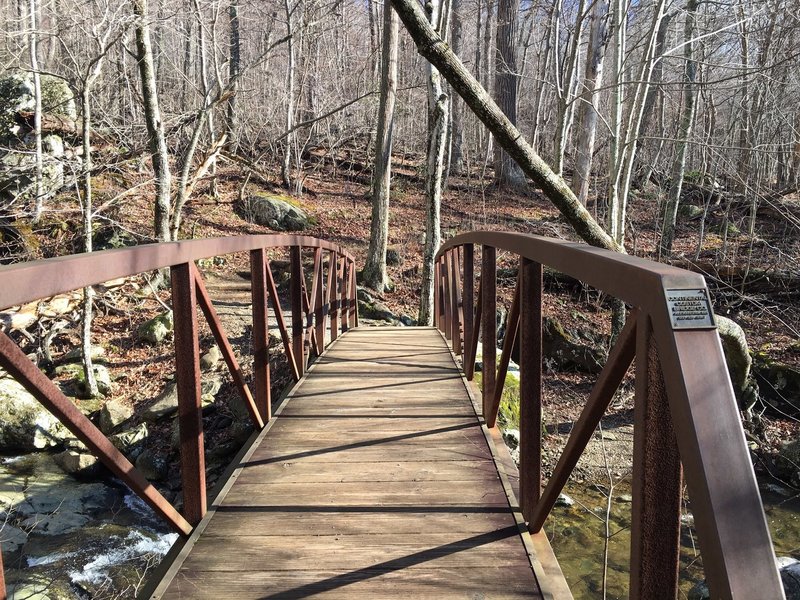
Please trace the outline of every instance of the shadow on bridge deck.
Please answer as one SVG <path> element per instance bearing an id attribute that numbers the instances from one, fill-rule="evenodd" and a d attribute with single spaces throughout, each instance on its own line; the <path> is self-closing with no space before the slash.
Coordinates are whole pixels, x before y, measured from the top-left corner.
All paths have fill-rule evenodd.
<path id="1" fill-rule="evenodd" d="M 522 521 L 512 487 L 517 473 L 504 447 L 496 447 L 492 435 L 476 414 L 473 400 L 442 336 L 435 328 L 358 328 L 341 337 L 313 366 L 242 459 L 202 523 L 174 557 L 152 598 L 285 598 L 321 595 L 328 597 L 571 598 L 545 538 L 531 539 Z"/>

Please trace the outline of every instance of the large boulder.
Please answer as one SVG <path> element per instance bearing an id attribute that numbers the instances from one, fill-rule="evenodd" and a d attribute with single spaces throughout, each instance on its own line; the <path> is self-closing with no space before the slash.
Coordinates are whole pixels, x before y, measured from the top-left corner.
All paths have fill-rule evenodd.
<path id="1" fill-rule="evenodd" d="M 250 196 L 238 207 L 241 216 L 247 220 L 270 228 L 279 231 L 300 231 L 306 229 L 311 223 L 309 218 L 304 211 L 285 197 L 258 193 Z"/>
<path id="2" fill-rule="evenodd" d="M 2 378 L 0 382 L 0 451 L 35 451 L 58 445 L 69 435 L 65 427 L 13 378 Z"/>
<path id="3" fill-rule="evenodd" d="M 137 328 L 137 335 L 141 340 L 153 345 L 158 345 L 164 342 L 174 327 L 174 319 L 172 311 L 168 311 L 143 323 Z"/>
<path id="4" fill-rule="evenodd" d="M 33 153 L 32 113 L 35 107 L 33 74 L 21 71 L 13 71 L 0 78 L 0 161 L 0 204 L 7 204 L 17 200 L 32 198 L 35 181 L 34 173 L 36 161 Z M 47 122 L 43 139 L 43 184 L 45 195 L 50 196 L 72 181 L 70 174 L 79 172 L 79 168 L 65 168 L 67 161 L 64 142 L 58 134 L 64 131 L 75 131 L 76 109 L 74 97 L 68 85 L 62 79 L 42 74 L 41 79 L 43 121 Z"/>
<path id="5" fill-rule="evenodd" d="M 767 401 L 767 406 L 780 412 L 795 416 L 800 416 L 800 368 L 784 363 L 772 360 L 762 354 L 758 354 L 753 368 L 756 380 L 758 381 L 761 394 Z"/>
<path id="6" fill-rule="evenodd" d="M 737 400 L 741 409 L 748 412 L 757 401 L 759 396 L 759 390 L 751 372 L 752 360 L 744 332 L 740 326 L 732 320 L 716 314 L 717 326 L 729 373 Z"/>

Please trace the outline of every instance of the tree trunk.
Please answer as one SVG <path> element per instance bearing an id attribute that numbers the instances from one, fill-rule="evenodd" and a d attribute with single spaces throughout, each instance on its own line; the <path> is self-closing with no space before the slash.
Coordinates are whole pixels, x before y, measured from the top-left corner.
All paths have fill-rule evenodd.
<path id="1" fill-rule="evenodd" d="M 171 177 L 168 152 L 163 124 L 161 119 L 148 21 L 147 0 L 131 0 L 135 21 L 136 50 L 142 88 L 142 94 L 149 149 L 151 154 L 156 188 L 156 198 L 154 216 L 154 236 L 160 241 L 170 241 L 169 227 L 171 202 L 170 197 Z"/>
<path id="2" fill-rule="evenodd" d="M 34 112 L 35 173 L 33 222 L 37 224 L 42 215 L 44 198 L 43 169 L 42 124 L 42 98 L 41 83 L 38 60 L 38 32 L 37 13 L 38 9 L 36 0 L 29 0 L 29 23 L 30 29 L 28 39 L 29 55 L 34 87 L 34 99 L 35 103 Z"/>
<path id="3" fill-rule="evenodd" d="M 91 173 L 92 169 L 91 140 L 91 119 L 90 92 L 93 79 L 91 75 L 84 84 L 81 96 L 82 118 L 82 145 L 83 149 L 82 164 L 82 171 L 80 179 L 83 198 L 83 224 L 84 252 L 93 252 L 93 212 Z M 94 372 L 92 359 L 91 330 L 93 315 L 93 301 L 94 289 L 89 286 L 83 289 L 83 307 L 81 341 L 81 351 L 87 396 L 93 398 L 98 396 L 99 392 Z M 96 73 L 99 74 L 99 66 Z"/>
<path id="4" fill-rule="evenodd" d="M 229 86 L 231 93 L 226 105 L 226 126 L 227 136 L 231 150 L 237 146 L 237 103 L 236 94 L 238 90 L 238 81 L 241 66 L 239 0 L 231 0 L 228 8 L 229 16 Z"/>
<path id="5" fill-rule="evenodd" d="M 586 205 L 588 196 L 599 109 L 600 90 L 602 85 L 603 63 L 607 42 L 606 23 L 608 12 L 608 0 L 594 0 L 590 17 L 591 21 L 584 78 L 578 111 L 579 137 L 576 143 L 576 157 L 572 180 L 572 189 L 582 204 Z"/>
<path id="6" fill-rule="evenodd" d="M 294 30 L 292 22 L 292 16 L 293 12 L 290 5 L 290 0 L 284 0 L 284 5 L 286 21 L 286 27 L 288 42 L 287 52 L 286 93 L 287 102 L 286 111 L 286 131 L 290 132 L 286 139 L 281 169 L 281 177 L 284 186 L 291 189 L 291 168 L 292 148 L 297 134 L 293 131 L 294 125 L 295 65 L 295 53 Z"/>
<path id="7" fill-rule="evenodd" d="M 618 251 L 623 251 L 600 226 L 580 203 L 564 180 L 555 174 L 552 170 L 536 153 L 493 100 L 430 25 L 421 7 L 413 0 L 390 0 L 417 45 L 418 51 L 436 67 L 470 108 L 494 135 L 497 141 L 543 191 L 583 240 L 592 245 Z"/>
<path id="8" fill-rule="evenodd" d="M 512 125 L 516 126 L 518 102 L 517 98 L 518 86 L 517 57 L 517 18 L 519 11 L 519 0 L 499 0 L 497 22 L 495 78 L 495 98 L 498 105 L 508 118 Z M 510 157 L 499 145 L 495 150 L 494 161 L 495 181 L 498 186 L 522 187 L 526 185 L 524 174 L 511 156 Z"/>
<path id="9" fill-rule="evenodd" d="M 370 241 L 366 262 L 363 272 L 364 285 L 382 292 L 387 282 L 386 267 L 386 254 L 388 239 L 389 204 L 391 171 L 391 160 L 397 81 L 397 68 L 399 29 L 399 21 L 396 13 L 387 2 L 384 6 L 384 21 L 381 66 L 381 88 L 375 160 Z"/>
<path id="10" fill-rule="evenodd" d="M 464 167 L 463 146 L 464 124 L 464 112 L 463 101 L 457 96 L 451 99 L 451 109 L 452 110 L 450 156 L 449 164 L 451 172 L 461 173 Z M 452 0 L 452 47 L 454 54 L 460 58 L 463 51 L 463 37 L 462 0 Z"/>
<path id="11" fill-rule="evenodd" d="M 433 324 L 434 301 L 434 260 L 441 241 L 441 208 L 449 101 L 448 97 L 443 88 L 441 75 L 436 67 L 429 63 L 428 70 L 428 142 L 426 168 L 425 201 L 426 207 L 426 232 L 423 260 L 422 282 L 420 296 L 419 324 L 429 326 Z M 444 0 L 434 0 L 426 5 L 429 10 L 429 20 L 437 33 L 447 29 L 447 13 L 443 8 Z"/>
<path id="12" fill-rule="evenodd" d="M 579 0 L 575 26 L 572 36 L 570 47 L 567 59 L 567 66 L 558 93 L 556 128 L 554 139 L 555 172 L 562 176 L 567 142 L 574 113 L 574 100 L 578 76 L 580 47 L 583 34 L 583 25 L 585 5 L 585 0 Z"/>
<path id="13" fill-rule="evenodd" d="M 659 253 L 665 256 L 671 254 L 675 231 L 676 222 L 686 163 L 686 155 L 695 115 L 696 97 L 696 63 L 693 53 L 695 22 L 698 0 L 687 0 L 684 33 L 684 55 L 685 61 L 684 84 L 684 104 L 680 130 L 676 144 L 676 151 L 671 174 L 671 182 L 664 211 Z"/>

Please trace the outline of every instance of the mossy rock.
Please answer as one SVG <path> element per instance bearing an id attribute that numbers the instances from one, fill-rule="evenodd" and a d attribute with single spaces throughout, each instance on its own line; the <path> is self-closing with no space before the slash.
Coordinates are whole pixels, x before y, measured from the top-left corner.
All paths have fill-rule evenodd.
<path id="1" fill-rule="evenodd" d="M 141 340 L 154 345 L 158 345 L 164 342 L 174 327 L 174 319 L 172 311 L 168 311 L 160 315 L 143 323 L 137 330 L 137 335 Z"/>
<path id="2" fill-rule="evenodd" d="M 735 394 L 741 410 L 750 410 L 759 398 L 759 389 L 751 373 L 752 360 L 744 332 L 740 326 L 730 319 L 717 315 L 716 320 L 729 374 L 733 385 Z"/>
<path id="3" fill-rule="evenodd" d="M 235 208 L 237 213 L 246 220 L 279 231 L 303 231 L 313 224 L 306 212 L 295 202 L 287 196 L 258 193 L 248 197 L 245 201 L 237 204 Z"/>

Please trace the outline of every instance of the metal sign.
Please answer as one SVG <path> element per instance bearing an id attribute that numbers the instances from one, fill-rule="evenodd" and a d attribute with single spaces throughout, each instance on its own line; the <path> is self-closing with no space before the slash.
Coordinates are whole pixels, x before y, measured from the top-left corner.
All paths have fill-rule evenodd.
<path id="1" fill-rule="evenodd" d="M 667 303 L 673 329 L 697 329 L 716 328 L 708 292 L 704 287 L 694 289 L 666 289 Z"/>

